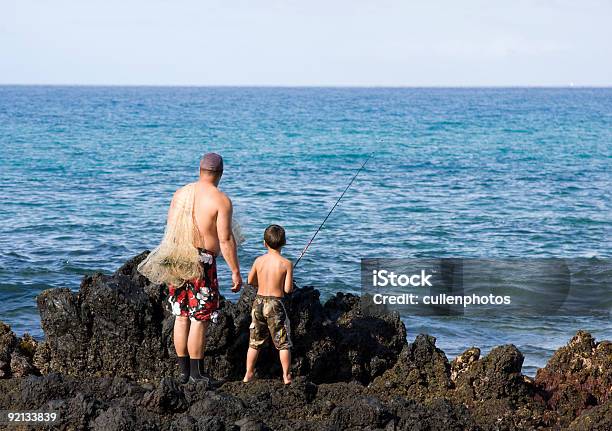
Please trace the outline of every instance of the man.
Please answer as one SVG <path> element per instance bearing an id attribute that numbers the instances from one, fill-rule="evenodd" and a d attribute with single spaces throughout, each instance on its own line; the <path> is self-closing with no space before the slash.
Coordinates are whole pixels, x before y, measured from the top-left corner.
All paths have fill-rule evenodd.
<path id="1" fill-rule="evenodd" d="M 168 214 L 168 221 L 163 241 L 137 269 L 153 282 L 168 284 L 169 301 L 175 316 L 174 331 L 174 343 L 180 369 L 182 383 L 204 379 L 201 366 L 205 348 L 205 334 L 209 322 L 217 319 L 220 300 L 216 267 L 216 258 L 220 251 L 232 272 L 232 292 L 238 292 L 242 284 L 238 259 L 236 241 L 232 232 L 232 201 L 217 188 L 223 173 L 223 159 L 219 154 L 209 153 L 201 158 L 199 180 L 183 187 L 175 193 Z"/>

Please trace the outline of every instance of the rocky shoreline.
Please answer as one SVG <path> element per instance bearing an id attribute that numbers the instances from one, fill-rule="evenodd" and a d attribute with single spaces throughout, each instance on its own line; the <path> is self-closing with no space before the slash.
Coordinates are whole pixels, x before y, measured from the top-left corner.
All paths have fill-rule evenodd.
<path id="1" fill-rule="evenodd" d="M 422 334 L 408 344 L 404 325 L 397 314 L 389 313 L 357 296 L 339 293 L 322 304 L 316 288 L 298 288 L 286 301 L 294 339 L 293 364 L 294 384 L 282 385 L 278 360 L 270 349 L 259 360 L 258 380 L 248 384 L 240 383 L 248 340 L 249 311 L 254 292 L 247 288 L 236 303 L 224 301 L 221 320 L 209 328 L 205 367 L 210 376 L 223 382 L 178 385 L 171 335 L 173 319 L 166 306 L 162 287 L 149 284 L 134 268 L 146 256 L 146 252 L 125 263 L 112 277 L 99 274 L 84 277 L 79 292 L 59 288 L 40 293 L 38 303 L 45 338 L 41 343 L 26 335 L 18 337 L 0 321 L 0 410 L 52 410 L 60 413 L 60 420 L 49 429 L 142 430 L 337 430 L 352 429 L 489 430 L 544 429 L 607 430 L 612 428 L 612 342 L 596 342 L 589 333 L 580 330 L 565 347 L 559 349 L 533 379 L 522 374 L 523 354 L 513 345 L 498 346 L 483 358 L 478 348 L 471 348 L 451 361 L 436 346 L 434 337 Z"/>

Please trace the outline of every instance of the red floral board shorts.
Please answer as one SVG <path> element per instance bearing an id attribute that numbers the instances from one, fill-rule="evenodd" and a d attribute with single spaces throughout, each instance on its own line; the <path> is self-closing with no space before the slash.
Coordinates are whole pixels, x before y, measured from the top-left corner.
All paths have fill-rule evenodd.
<path id="1" fill-rule="evenodd" d="M 216 261 L 216 256 L 212 253 L 204 249 L 198 249 L 200 263 L 202 267 L 202 278 L 188 281 L 177 287 L 169 284 L 169 292 L 168 300 L 172 308 L 172 313 L 176 316 L 188 317 L 191 321 L 211 321 L 216 324 L 219 315 L 220 299 L 217 276 Z"/>

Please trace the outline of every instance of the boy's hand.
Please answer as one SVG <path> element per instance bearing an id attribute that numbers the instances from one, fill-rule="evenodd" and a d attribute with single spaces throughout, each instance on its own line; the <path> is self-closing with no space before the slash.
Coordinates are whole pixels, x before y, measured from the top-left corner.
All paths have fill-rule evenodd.
<path id="1" fill-rule="evenodd" d="M 233 286 L 231 289 L 232 292 L 239 292 L 241 288 L 243 282 L 241 276 L 239 272 L 235 273 L 232 273 L 232 278 Z"/>

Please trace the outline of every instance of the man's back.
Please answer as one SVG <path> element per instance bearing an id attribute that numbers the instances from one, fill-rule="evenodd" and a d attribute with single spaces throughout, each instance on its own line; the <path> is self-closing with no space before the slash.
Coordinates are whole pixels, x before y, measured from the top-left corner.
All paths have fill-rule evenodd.
<path id="1" fill-rule="evenodd" d="M 188 196 L 187 188 L 193 185 L 195 189 L 194 193 L 193 214 L 196 229 L 199 234 L 195 237 L 193 245 L 199 248 L 203 248 L 217 255 L 219 254 L 220 248 L 220 224 L 227 231 L 231 232 L 231 202 L 227 196 L 214 185 L 200 182 L 196 182 L 185 186 L 181 188 L 175 193 L 170 210 L 169 219 L 173 218 L 176 208 Z"/>
<path id="2" fill-rule="evenodd" d="M 257 258 L 254 264 L 256 275 L 258 288 L 257 295 L 268 296 L 283 297 L 286 290 L 287 282 L 287 275 L 291 267 L 291 262 L 276 252 L 270 252 Z"/>
<path id="3" fill-rule="evenodd" d="M 196 226 L 199 232 L 199 243 L 193 244 L 197 247 L 206 249 L 216 254 L 219 254 L 220 248 L 220 243 L 218 231 L 218 218 L 220 214 L 227 213 L 231 205 L 229 200 L 226 195 L 213 185 L 200 182 L 197 182 L 195 191 L 194 214 Z M 219 220 L 223 223 L 227 223 L 227 220 Z"/>

